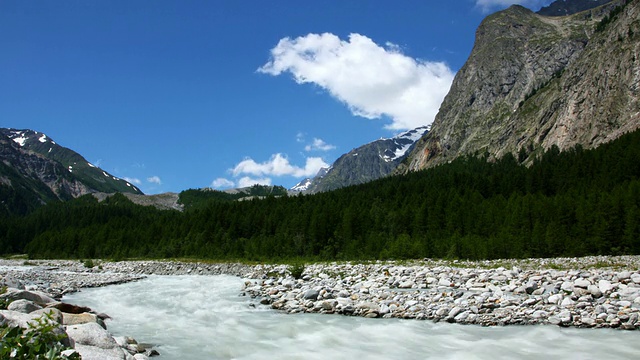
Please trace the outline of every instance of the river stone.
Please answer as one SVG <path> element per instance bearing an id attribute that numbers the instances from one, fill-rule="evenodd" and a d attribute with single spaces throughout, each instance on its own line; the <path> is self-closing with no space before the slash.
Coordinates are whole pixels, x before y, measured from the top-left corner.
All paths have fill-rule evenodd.
<path id="1" fill-rule="evenodd" d="M 596 324 L 596 320 L 592 318 L 588 317 L 583 317 L 581 320 L 582 324 L 586 326 L 591 327 L 595 325 Z"/>
<path id="2" fill-rule="evenodd" d="M 602 296 L 603 295 L 598 286 L 591 284 L 593 285 L 589 285 L 587 289 L 588 291 L 594 298 L 598 298 Z"/>
<path id="3" fill-rule="evenodd" d="M 97 315 L 88 313 L 77 314 L 73 314 L 63 313 L 63 325 L 74 325 L 90 323 L 97 323 L 106 330 L 106 326 L 104 323 Z"/>
<path id="4" fill-rule="evenodd" d="M 634 284 L 640 284 L 640 274 L 636 273 L 633 273 L 630 277 Z"/>
<path id="5" fill-rule="evenodd" d="M 618 302 L 618 306 L 622 308 L 627 308 L 631 306 L 631 302 L 629 301 L 623 300 Z"/>
<path id="6" fill-rule="evenodd" d="M 317 300 L 317 299 L 319 295 L 319 291 L 314 289 L 309 289 L 304 293 L 303 298 L 307 300 L 313 300 L 313 301 Z"/>
<path id="7" fill-rule="evenodd" d="M 590 284 L 591 286 L 591 283 L 587 280 L 583 278 L 579 278 L 574 281 L 574 286 L 580 288 L 587 289 Z"/>
<path id="8" fill-rule="evenodd" d="M 127 358 L 124 350 L 118 347 L 111 348 L 105 349 L 99 347 L 80 344 L 76 344 L 75 349 L 81 356 L 82 360 L 126 360 Z"/>
<path id="9" fill-rule="evenodd" d="M 46 294 L 38 291 L 32 291 L 13 289 L 7 289 L 7 292 L 1 295 L 0 294 L 0 298 L 5 300 L 14 301 L 21 299 L 27 300 L 31 301 L 40 305 L 44 305 L 50 303 L 54 303 L 57 301 L 50 297 Z"/>
<path id="10" fill-rule="evenodd" d="M 568 307 L 574 305 L 575 302 L 571 299 L 571 298 L 567 297 L 563 299 L 560 305 L 562 307 Z"/>
<path id="11" fill-rule="evenodd" d="M 111 349 L 116 348 L 120 349 L 116 341 L 106 330 L 96 323 L 88 323 L 84 324 L 72 325 L 67 326 L 67 333 L 71 339 L 73 339 L 76 344 L 86 345 L 96 347 L 103 349 Z M 82 354 L 84 360 L 84 355 Z"/>
<path id="12" fill-rule="evenodd" d="M 632 274 L 628 271 L 622 271 L 617 274 L 617 277 L 619 281 L 626 280 L 630 279 L 631 275 Z"/>
<path id="13" fill-rule="evenodd" d="M 547 301 L 551 304 L 558 304 L 562 301 L 563 297 L 561 294 L 556 294 L 549 296 L 549 297 Z"/>
<path id="14" fill-rule="evenodd" d="M 414 282 L 410 280 L 409 280 L 401 282 L 398 286 L 398 288 L 404 289 L 408 289 L 413 287 L 414 286 Z"/>
<path id="15" fill-rule="evenodd" d="M 542 318 L 547 318 L 549 314 L 548 313 L 547 311 L 541 310 L 537 310 L 533 312 L 532 317 L 535 318 L 539 319 Z"/>
<path id="16" fill-rule="evenodd" d="M 538 289 L 538 285 L 536 282 L 530 281 L 525 285 L 524 290 L 525 290 L 527 294 L 531 294 L 536 290 Z"/>
<path id="17" fill-rule="evenodd" d="M 608 294 L 613 289 L 613 285 L 607 280 L 601 279 L 598 283 L 599 290 L 604 294 Z"/>
<path id="18" fill-rule="evenodd" d="M 6 322 L 9 326 L 18 326 L 25 329 L 29 327 L 29 323 L 33 325 L 37 324 L 37 320 L 45 315 L 45 313 L 50 317 L 52 322 L 57 323 L 61 323 L 62 317 L 60 313 L 57 309 L 40 309 L 30 312 L 32 313 L 25 313 L 9 310 L 0 310 L 0 314 L 5 318 Z"/>
<path id="19" fill-rule="evenodd" d="M 568 281 L 564 281 L 561 286 L 561 290 L 565 291 L 566 292 L 572 292 L 573 290 L 573 283 Z"/>
<path id="20" fill-rule="evenodd" d="M 37 310 L 42 309 L 42 307 L 38 305 L 31 301 L 23 299 L 21 299 L 11 302 L 7 308 L 7 310 L 15 311 L 27 314 Z"/>

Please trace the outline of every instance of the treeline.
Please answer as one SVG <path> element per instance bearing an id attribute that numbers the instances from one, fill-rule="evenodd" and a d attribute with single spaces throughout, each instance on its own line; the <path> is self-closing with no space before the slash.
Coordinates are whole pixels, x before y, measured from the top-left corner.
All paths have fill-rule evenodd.
<path id="1" fill-rule="evenodd" d="M 319 260 L 350 259 L 457 258 L 480 259 L 593 255 L 598 254 L 640 254 L 640 132 L 634 132 L 591 151 L 579 147 L 562 153 L 554 147 L 525 168 L 512 154 L 494 162 L 486 161 L 486 156 L 467 157 L 427 170 L 315 195 L 286 196 L 244 201 L 195 201 L 201 191 L 191 191 L 187 197 L 199 204 L 183 213 L 134 205 L 122 195 L 113 196 L 101 203 L 88 196 L 68 202 L 47 205 L 26 216 L 0 219 L 0 248 L 7 252 L 27 252 L 31 257 L 64 258 L 151 258 L 188 257 L 224 260 L 276 261 L 297 258 Z"/>

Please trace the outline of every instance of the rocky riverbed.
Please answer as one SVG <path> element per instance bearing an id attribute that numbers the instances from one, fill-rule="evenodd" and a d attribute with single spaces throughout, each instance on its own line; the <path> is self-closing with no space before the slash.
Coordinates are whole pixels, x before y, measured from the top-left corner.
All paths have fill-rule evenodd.
<path id="1" fill-rule="evenodd" d="M 226 274 L 246 278 L 245 287 L 240 292 L 255 299 L 255 307 L 259 304 L 290 313 L 320 313 L 383 318 L 419 319 L 486 326 L 520 324 L 549 324 L 553 325 L 634 330 L 640 328 L 640 257 L 636 256 L 482 261 L 478 262 L 425 260 L 405 262 L 326 263 L 306 266 L 298 279 L 291 276 L 291 268 L 285 265 L 255 265 L 160 261 L 91 262 L 67 261 L 50 261 L 0 260 L 0 285 L 42 291 L 57 297 L 84 287 L 102 286 L 137 280 L 149 275 L 211 275 Z"/>
<path id="2" fill-rule="evenodd" d="M 634 330 L 640 327 L 640 257 L 589 257 L 576 259 L 538 259 L 518 261 L 452 262 L 428 260 L 402 263 L 328 264 L 307 266 L 299 280 L 286 275 L 286 267 L 275 267 L 263 279 L 245 281 L 245 292 L 275 309 L 293 313 L 306 312 L 350 315 L 355 316 L 428 320 L 488 326 L 517 324 L 522 325 L 537 324 Z"/>

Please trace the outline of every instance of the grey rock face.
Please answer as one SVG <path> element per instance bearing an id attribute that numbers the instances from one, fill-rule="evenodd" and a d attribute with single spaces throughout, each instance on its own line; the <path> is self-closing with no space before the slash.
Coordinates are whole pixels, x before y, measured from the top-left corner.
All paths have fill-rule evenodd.
<path id="1" fill-rule="evenodd" d="M 421 139 L 399 172 L 418 170 L 453 160 L 458 156 L 486 151 L 493 159 L 525 149 L 529 162 L 543 150 L 556 146 L 562 151 L 580 143 L 585 148 L 595 147 L 640 127 L 640 71 L 640 35 L 640 25 L 637 20 L 640 13 L 638 2 L 631 2 L 603 31 L 595 32 L 596 26 L 615 3 L 570 16 L 558 17 L 541 16 L 516 5 L 506 10 L 487 17 L 478 28 L 474 48 L 468 60 L 456 76 L 449 93 L 444 100 L 429 133 Z"/>

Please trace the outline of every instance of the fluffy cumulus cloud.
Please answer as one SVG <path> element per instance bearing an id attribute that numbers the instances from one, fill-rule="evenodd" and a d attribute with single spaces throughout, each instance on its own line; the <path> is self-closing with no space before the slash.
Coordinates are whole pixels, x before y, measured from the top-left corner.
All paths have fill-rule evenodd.
<path id="1" fill-rule="evenodd" d="M 329 166 L 321 157 L 307 157 L 304 168 L 291 164 L 288 158 L 282 154 L 278 153 L 273 155 L 268 161 L 262 162 L 257 162 L 250 158 L 244 159 L 229 171 L 234 179 L 220 178 L 213 181 L 211 185 L 212 188 L 222 188 L 245 187 L 257 184 L 264 185 L 272 185 L 272 177 L 290 176 L 298 178 L 311 177 L 316 175 L 321 168 Z"/>
<path id="2" fill-rule="evenodd" d="M 148 177 L 147 180 L 150 183 L 156 184 L 161 186 L 162 182 L 160 178 L 161 177 L 156 176 L 150 176 L 152 177 Z"/>
<path id="3" fill-rule="evenodd" d="M 231 171 L 234 176 L 238 176 L 244 174 L 255 176 L 291 176 L 300 178 L 314 176 L 323 167 L 329 166 L 322 158 L 316 157 L 310 157 L 306 159 L 306 163 L 304 167 L 300 167 L 290 164 L 288 158 L 279 153 L 274 155 L 266 162 L 259 163 L 250 158 L 243 160 Z"/>
<path id="4" fill-rule="evenodd" d="M 241 177 L 237 182 L 237 187 L 241 188 L 248 187 L 255 185 L 271 185 L 272 183 L 271 179 L 269 178 L 261 178 Z"/>
<path id="5" fill-rule="evenodd" d="M 507 7 L 511 5 L 518 4 L 537 11 L 539 9 L 543 6 L 549 5 L 553 1 L 549 0 L 476 0 L 476 6 L 484 12 L 488 12 Z"/>
<path id="6" fill-rule="evenodd" d="M 398 46 L 388 43 L 383 46 L 376 44 L 371 38 L 358 34 L 351 34 L 346 41 L 331 33 L 311 34 L 293 39 L 284 37 L 271 51 L 271 60 L 258 69 L 259 72 L 276 76 L 285 73 L 290 73 L 298 84 L 311 83 L 324 89 L 334 97 L 347 105 L 353 114 L 371 119 L 387 116 L 392 120 L 387 128 L 395 130 L 412 129 L 432 122 L 444 97 L 449 90 L 454 74 L 448 66 L 441 62 L 431 62 L 414 59 L 403 54 Z"/>
<path id="7" fill-rule="evenodd" d="M 306 145 L 304 150 L 308 152 L 313 151 L 328 151 L 332 150 L 336 148 L 336 146 L 327 143 L 323 140 L 318 138 L 314 138 L 311 144 Z"/>
<path id="8" fill-rule="evenodd" d="M 235 182 L 231 180 L 224 178 L 217 178 L 212 182 L 211 187 L 214 188 L 232 188 L 235 186 Z"/>

